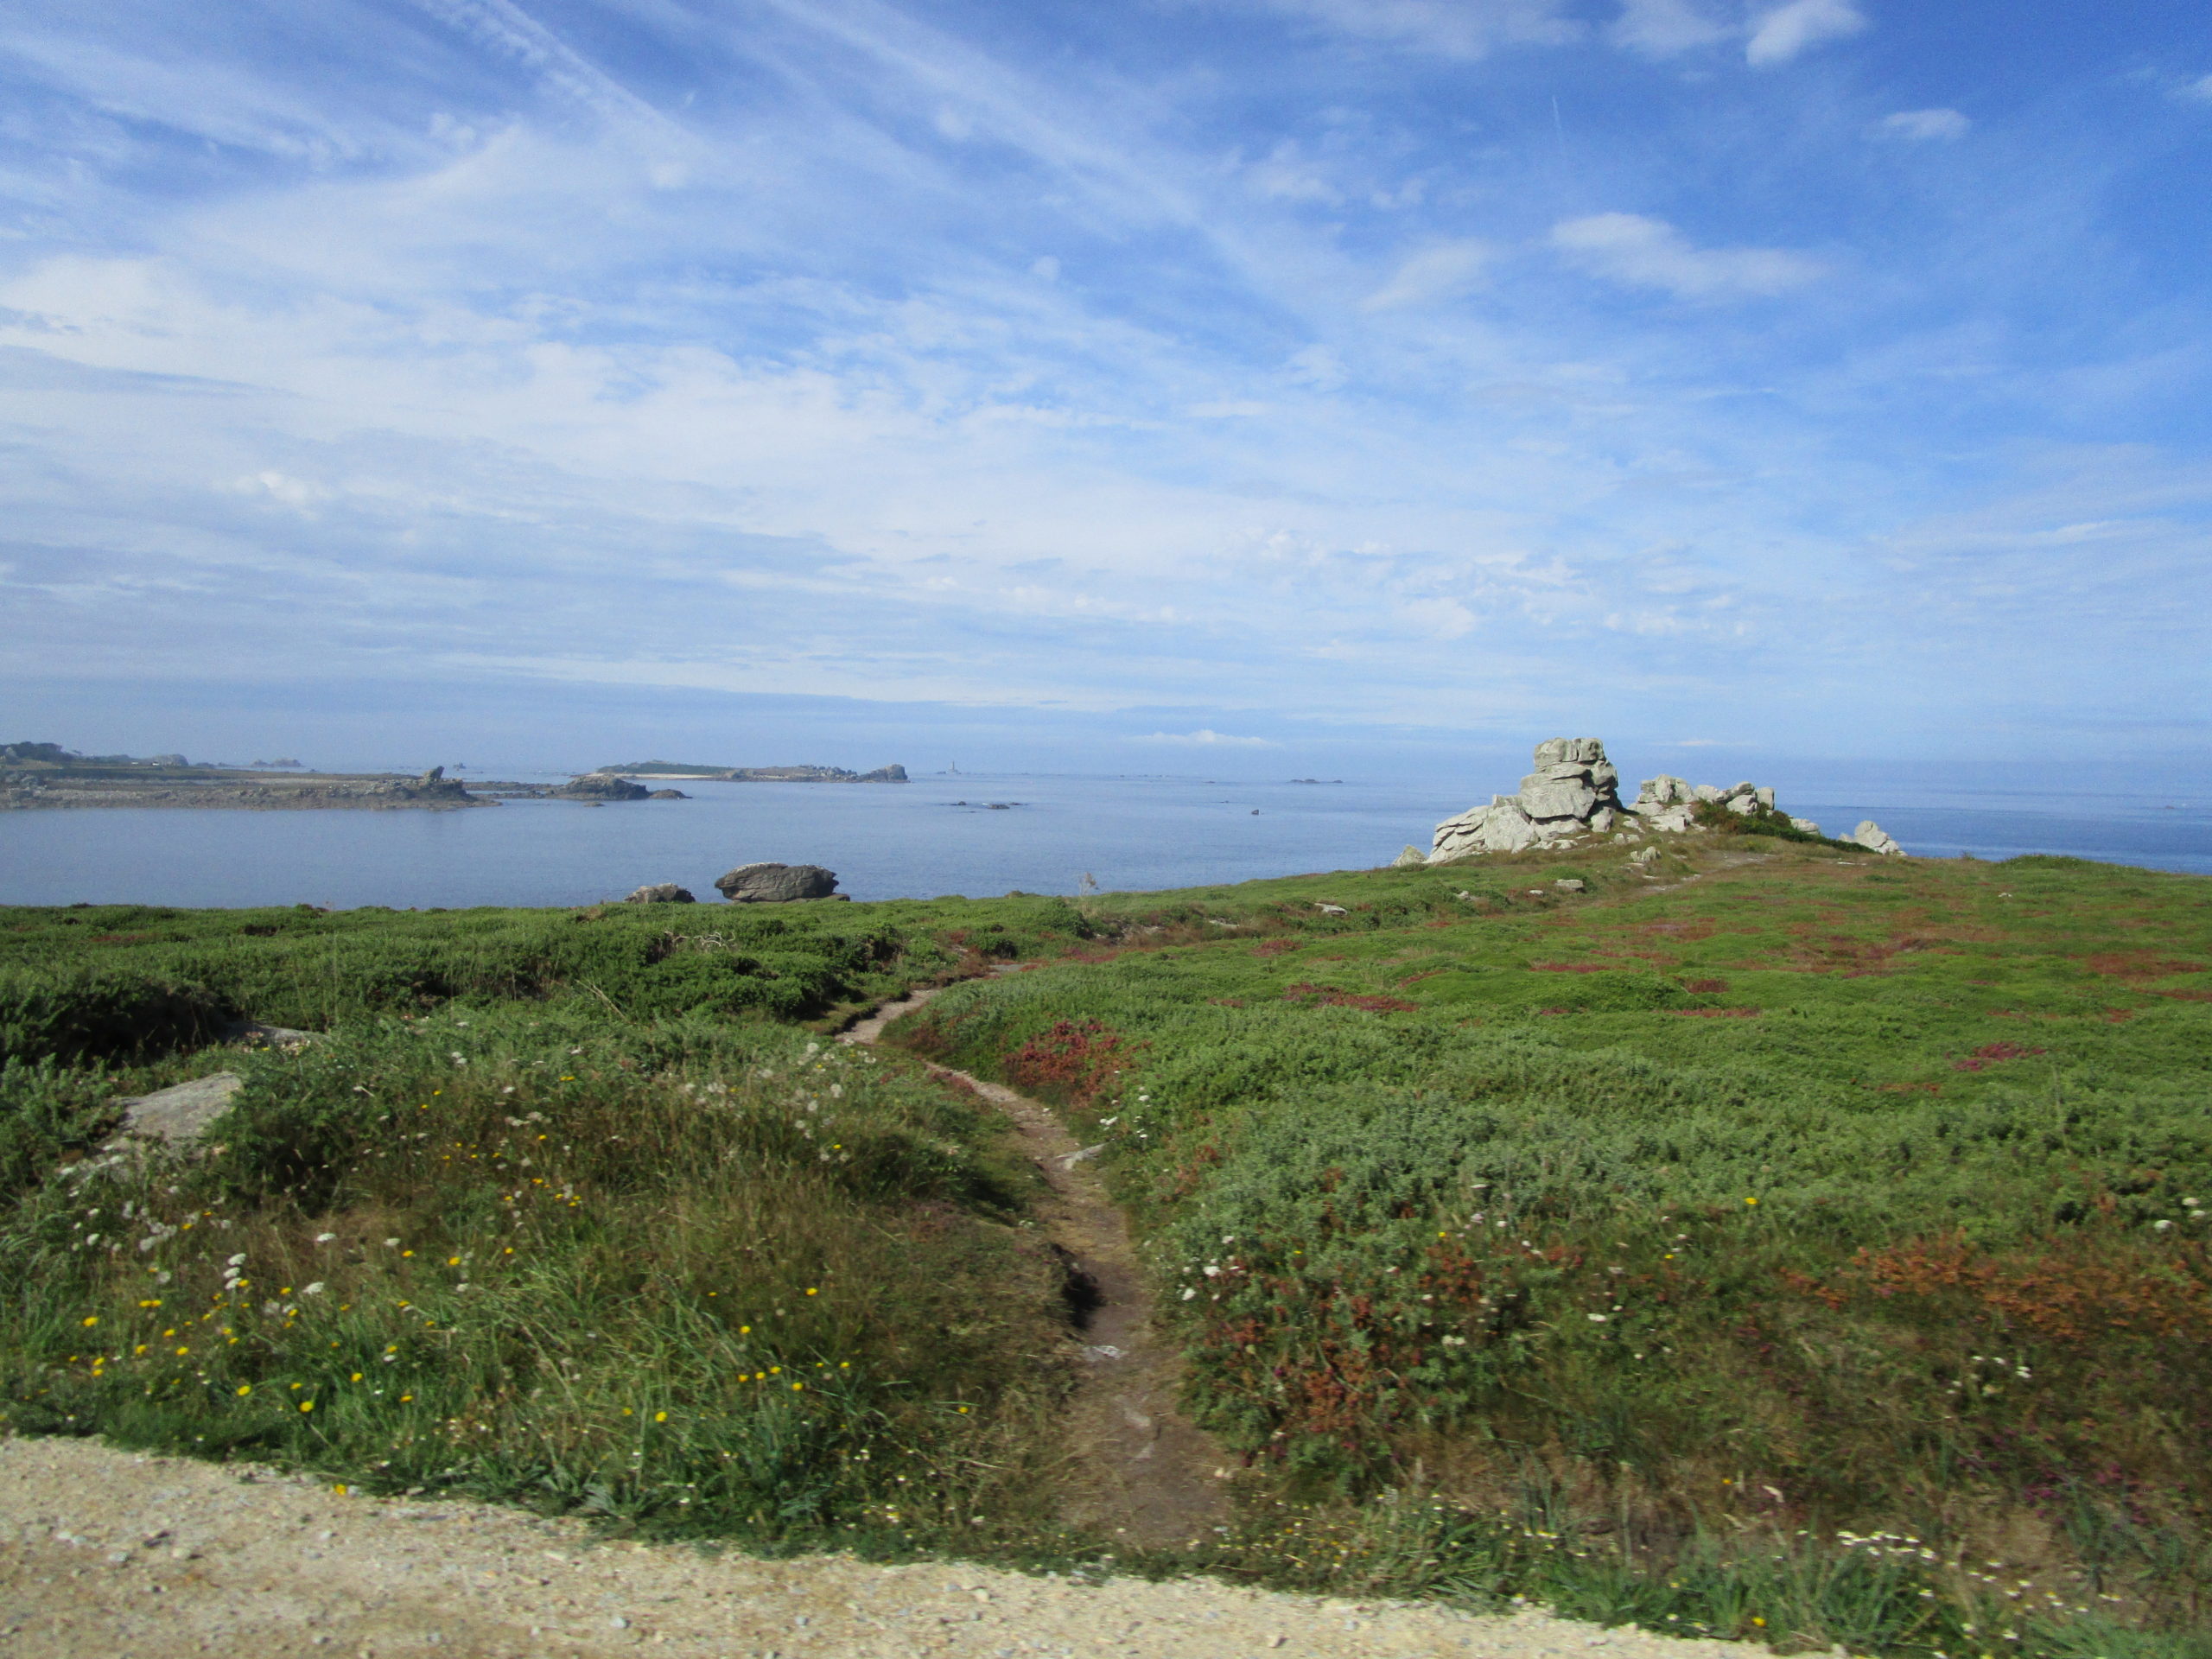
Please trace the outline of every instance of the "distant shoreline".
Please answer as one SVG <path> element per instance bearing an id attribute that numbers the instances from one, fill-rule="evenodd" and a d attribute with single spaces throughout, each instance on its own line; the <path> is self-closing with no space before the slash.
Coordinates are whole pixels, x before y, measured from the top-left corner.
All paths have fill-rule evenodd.
<path id="1" fill-rule="evenodd" d="M 112 775 L 100 776 L 10 777 L 0 785 L 0 811 L 143 809 L 170 810 L 457 810 L 501 804 L 489 794 L 531 792 L 533 785 L 488 779 L 466 787 L 457 780 L 384 773 L 241 774 L 219 772 L 190 777 L 174 771 L 143 778 Z"/>

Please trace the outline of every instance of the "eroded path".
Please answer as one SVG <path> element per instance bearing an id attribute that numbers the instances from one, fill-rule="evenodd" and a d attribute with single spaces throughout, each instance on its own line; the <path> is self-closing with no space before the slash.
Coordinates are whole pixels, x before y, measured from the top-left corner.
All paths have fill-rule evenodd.
<path id="1" fill-rule="evenodd" d="M 1069 1521 L 1152 1545 L 1182 1544 L 1226 1522 L 1234 1463 L 1187 1421 L 1175 1403 L 1180 1362 L 1172 1343 L 1154 1329 L 1147 1282 L 1122 1212 L 1111 1200 L 1086 1149 L 1046 1106 L 1001 1084 L 932 1064 L 931 1071 L 947 1085 L 972 1092 L 1007 1116 L 1051 1189 L 1051 1201 L 1039 1208 L 1049 1241 L 1065 1252 L 1090 1305 L 1081 1332 L 1085 1378 L 1069 1404 L 1063 1511 Z M 887 1027 L 938 994 L 925 989 L 882 1008 L 843 1034 L 848 1043 L 877 1044 Z"/>

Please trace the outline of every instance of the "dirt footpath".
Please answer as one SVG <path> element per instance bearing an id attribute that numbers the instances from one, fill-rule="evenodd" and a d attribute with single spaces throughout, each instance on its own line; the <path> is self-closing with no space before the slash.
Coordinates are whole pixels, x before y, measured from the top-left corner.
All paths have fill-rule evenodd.
<path id="1" fill-rule="evenodd" d="M 1192 1543 L 1230 1518 L 1227 1486 L 1240 1465 L 1189 1421 L 1176 1402 L 1182 1363 L 1174 1346 L 1154 1332 L 1151 1294 L 1125 1216 L 1111 1199 L 1091 1158 L 1103 1148 L 1082 1145 L 1046 1106 L 1001 1084 L 926 1062 L 939 1082 L 971 1094 L 1007 1117 L 1050 1193 L 1037 1209 L 1046 1238 L 1063 1253 L 1081 1293 L 1077 1347 L 1082 1361 L 1079 1383 L 1069 1402 L 1058 1484 L 1063 1519 L 1077 1526 L 1147 1546 Z M 847 1044 L 875 1045 L 888 1025 L 939 994 L 925 988 L 880 1008 L 840 1039 Z"/>
<path id="2" fill-rule="evenodd" d="M 208 1653 L 267 1659 L 316 1659 L 326 1655 L 465 1659 L 649 1653 L 732 1659 L 1001 1659 L 1123 1656 L 1149 1659 L 1586 1659 L 1595 1649 L 1622 1659 L 1747 1659 L 1748 1650 L 1717 1642 L 1679 1641 L 1527 1614 L 1477 1618 L 1430 1606 L 1303 1598 L 1198 1581 L 1090 1585 L 958 1565 L 880 1567 L 830 1556 L 775 1562 L 672 1546 L 596 1542 L 584 1525 L 473 1504 L 341 1497 L 327 1482 L 120 1452 L 90 1440 L 0 1440 L 0 1653 L 10 1659 L 160 1659 Z"/>

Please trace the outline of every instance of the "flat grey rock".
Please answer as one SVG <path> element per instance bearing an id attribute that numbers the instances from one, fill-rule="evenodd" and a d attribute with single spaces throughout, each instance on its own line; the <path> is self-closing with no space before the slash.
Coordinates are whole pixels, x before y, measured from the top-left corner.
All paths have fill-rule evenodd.
<path id="1" fill-rule="evenodd" d="M 142 1096 L 126 1098 L 119 1103 L 126 1111 L 118 1141 L 133 1139 L 162 1141 L 175 1147 L 188 1145 L 231 1109 L 232 1100 L 245 1081 L 238 1073 L 218 1072 Z"/>
<path id="2" fill-rule="evenodd" d="M 841 897 L 836 893 L 836 874 L 820 866 L 762 862 L 735 868 L 716 880 L 714 885 L 732 903 L 777 903 Z"/>
<path id="3" fill-rule="evenodd" d="M 320 1039 L 323 1033 L 264 1024 L 259 1021 L 247 1020 L 231 1033 L 231 1040 L 244 1043 L 249 1046 L 296 1048 Z"/>

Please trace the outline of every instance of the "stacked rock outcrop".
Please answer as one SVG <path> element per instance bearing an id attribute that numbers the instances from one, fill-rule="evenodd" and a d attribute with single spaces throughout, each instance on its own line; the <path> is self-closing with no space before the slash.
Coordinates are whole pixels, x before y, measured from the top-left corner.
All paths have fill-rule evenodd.
<path id="1" fill-rule="evenodd" d="M 1740 816 L 1785 820 L 1794 829 L 1814 836 L 1822 833 L 1815 822 L 1779 813 L 1773 788 L 1745 781 L 1724 788 L 1665 774 L 1643 781 L 1635 799 L 1624 805 L 1618 797 L 1618 774 L 1599 739 L 1557 737 L 1535 746 L 1534 770 L 1514 796 L 1503 796 L 1438 824 L 1427 863 L 1479 855 L 1569 844 L 1583 836 L 1613 831 L 1632 841 L 1649 832 L 1681 834 L 1696 828 L 1695 808 L 1708 803 Z M 1869 820 L 1847 839 L 1883 855 L 1904 856 L 1904 849 Z"/>
<path id="2" fill-rule="evenodd" d="M 1693 808 L 1700 802 L 1718 804 L 1745 816 L 1758 810 L 1774 811 L 1774 790 L 1745 781 L 1726 789 L 1708 785 L 1694 785 L 1678 777 L 1665 774 L 1642 782 L 1637 798 L 1627 809 L 1643 818 L 1649 827 L 1671 832 L 1684 832 L 1693 826 Z M 1816 832 L 1817 825 L 1801 825 Z"/>
<path id="3" fill-rule="evenodd" d="M 1536 845 L 1611 829 L 1618 817 L 1618 772 L 1607 759 L 1602 741 L 1593 738 L 1557 738 L 1537 744 L 1534 754 L 1535 772 L 1522 779 L 1518 794 L 1494 796 L 1488 805 L 1470 810 L 1437 826 L 1429 858 L 1432 862 L 1485 852 L 1517 852 Z"/>

